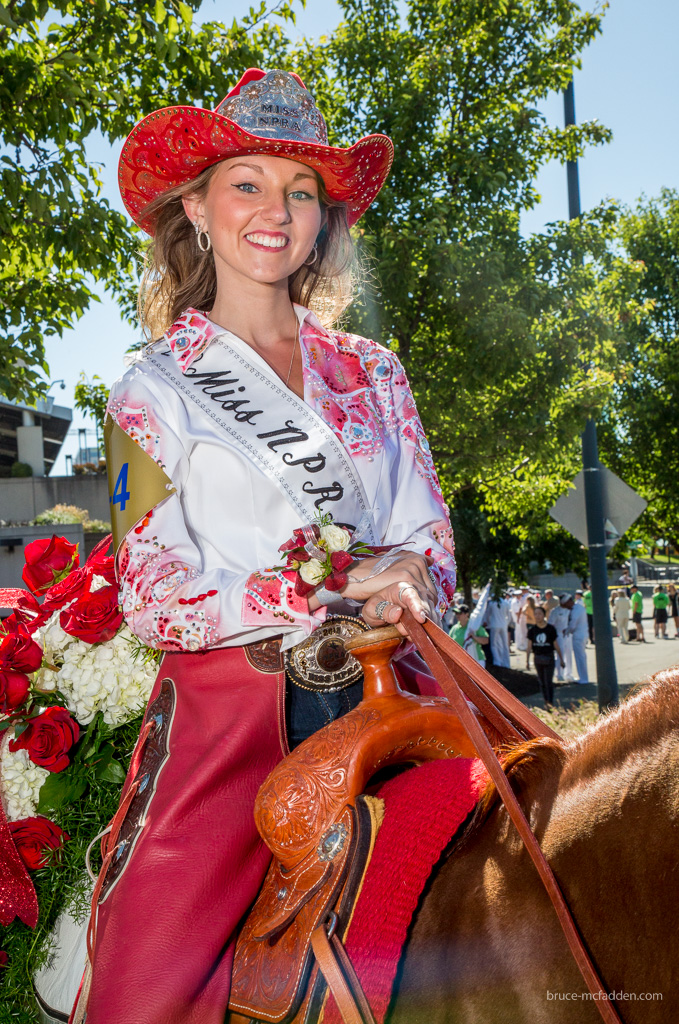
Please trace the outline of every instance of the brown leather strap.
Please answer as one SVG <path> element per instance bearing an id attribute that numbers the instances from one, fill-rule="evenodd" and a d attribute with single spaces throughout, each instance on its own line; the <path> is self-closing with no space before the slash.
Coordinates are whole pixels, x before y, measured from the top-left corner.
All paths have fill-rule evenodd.
<path id="1" fill-rule="evenodd" d="M 344 1024 L 376 1024 L 375 1020 L 361 985 L 342 943 L 332 929 L 329 936 L 326 923 L 312 931 L 311 943 L 319 968 L 335 1000 Z"/>
<path id="2" fill-rule="evenodd" d="M 402 622 L 466 730 L 498 791 L 523 842 L 536 867 L 544 886 L 557 914 L 560 924 L 575 960 L 589 990 L 595 997 L 596 1006 L 606 1024 L 623 1024 L 620 1016 L 610 1001 L 555 877 L 520 806 L 498 759 L 480 724 L 468 705 L 459 683 L 460 676 L 468 673 L 482 690 L 489 694 L 523 728 L 535 735 L 557 736 L 521 705 L 525 714 L 516 706 L 519 702 L 509 694 L 496 692 L 498 685 L 467 653 L 431 621 L 421 625 L 408 610 L 404 610 Z M 451 660 L 458 670 L 454 674 L 449 667 Z"/>

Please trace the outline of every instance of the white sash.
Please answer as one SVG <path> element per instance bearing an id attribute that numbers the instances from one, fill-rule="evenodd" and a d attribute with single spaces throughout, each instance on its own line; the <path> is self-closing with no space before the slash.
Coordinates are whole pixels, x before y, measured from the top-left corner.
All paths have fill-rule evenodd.
<path id="1" fill-rule="evenodd" d="M 181 392 L 189 398 L 222 429 L 229 443 L 263 471 L 280 489 L 303 520 L 310 523 L 322 512 L 331 512 L 335 521 L 357 527 L 357 534 L 370 543 L 379 543 L 365 489 L 347 453 L 330 428 L 308 405 L 266 372 L 264 362 L 260 368 L 220 337 L 211 343 L 224 351 L 224 370 L 202 370 L 199 359 L 182 374 L 170 352 L 149 354 L 147 360 Z"/>

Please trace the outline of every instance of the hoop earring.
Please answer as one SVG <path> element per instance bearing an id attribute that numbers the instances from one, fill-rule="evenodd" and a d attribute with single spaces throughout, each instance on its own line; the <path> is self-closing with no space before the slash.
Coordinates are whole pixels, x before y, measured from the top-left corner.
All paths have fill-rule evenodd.
<path id="1" fill-rule="evenodd" d="M 211 248 L 211 240 L 208 233 L 205 231 L 200 229 L 198 222 L 194 222 L 194 228 L 196 235 L 198 247 L 202 252 L 209 252 Z"/>
<path id="2" fill-rule="evenodd" d="M 309 266 L 316 262 L 318 255 L 318 249 L 316 244 L 314 244 L 312 252 L 314 253 L 311 259 L 307 258 L 304 262 L 304 266 L 305 265 Z"/>

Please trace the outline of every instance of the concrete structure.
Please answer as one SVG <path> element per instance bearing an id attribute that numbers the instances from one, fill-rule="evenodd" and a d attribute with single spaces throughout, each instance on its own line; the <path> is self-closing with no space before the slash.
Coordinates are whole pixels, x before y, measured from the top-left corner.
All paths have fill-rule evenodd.
<path id="1" fill-rule="evenodd" d="M 0 477 L 9 477 L 13 462 L 22 462 L 31 466 L 34 475 L 40 477 L 48 475 L 55 462 L 68 431 L 72 420 L 72 411 L 68 408 L 56 405 L 53 398 L 49 396 L 36 402 L 34 406 L 8 400 L 0 396 Z"/>
<path id="2" fill-rule="evenodd" d="M 39 477 L 0 479 L 0 520 L 7 524 L 28 522 L 47 509 L 57 504 L 75 505 L 88 511 L 91 519 L 111 520 L 106 473 L 102 474 L 80 475 L 62 477 Z"/>

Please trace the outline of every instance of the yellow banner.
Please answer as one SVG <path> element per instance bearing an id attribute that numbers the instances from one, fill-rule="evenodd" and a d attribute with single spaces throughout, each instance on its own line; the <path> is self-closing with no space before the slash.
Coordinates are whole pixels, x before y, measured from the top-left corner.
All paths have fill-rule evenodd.
<path id="1" fill-rule="evenodd" d="M 160 467 L 111 417 L 107 415 L 104 431 L 112 531 L 116 554 L 126 534 L 151 510 L 176 491 L 169 477 Z"/>

